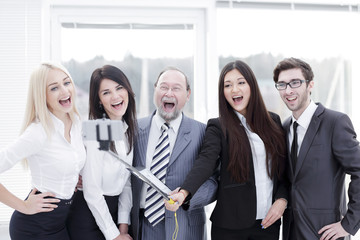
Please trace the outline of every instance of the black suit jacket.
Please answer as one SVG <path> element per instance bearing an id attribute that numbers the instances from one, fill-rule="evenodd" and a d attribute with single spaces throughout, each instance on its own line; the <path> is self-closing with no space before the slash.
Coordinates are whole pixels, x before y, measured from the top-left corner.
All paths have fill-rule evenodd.
<path id="1" fill-rule="evenodd" d="M 318 106 L 311 120 L 299 150 L 298 158 L 295 173 L 290 169 L 287 171 L 291 184 L 289 207 L 284 214 L 284 240 L 292 240 L 289 235 L 290 227 L 290 223 L 293 222 L 296 229 L 295 233 L 297 240 L 313 240 L 321 238 L 317 233 L 323 226 L 340 221 L 344 229 L 349 233 L 354 235 L 360 227 L 360 148 L 351 121 L 347 115 L 324 108 L 320 103 Z M 351 175 L 351 181 L 348 192 L 349 199 L 348 206 L 348 210 L 346 210 L 345 182 L 345 174 Z M 289 132 L 291 124 L 291 117 L 284 122 L 285 131 Z M 291 168 L 291 161 L 288 162 Z"/>
<path id="2" fill-rule="evenodd" d="M 220 123 L 218 118 L 209 120 L 206 129 L 204 142 L 202 146 L 201 151 L 194 165 L 192 170 L 188 175 L 181 188 L 189 191 L 193 195 L 201 184 L 212 175 L 213 171 L 217 168 L 217 164 L 221 162 L 219 187 L 217 195 L 217 202 L 211 217 L 212 222 L 215 226 L 228 229 L 243 229 L 252 226 L 256 220 L 256 190 L 253 163 L 250 161 L 251 170 L 249 180 L 244 183 L 238 183 L 233 181 L 230 174 L 227 170 L 229 160 L 227 140 L 224 135 L 221 128 Z M 288 192 L 284 183 L 275 177 L 273 189 L 273 200 L 280 198 L 288 198 Z M 281 127 L 281 122 L 278 115 L 271 113 L 272 119 Z M 250 142 L 248 146 L 250 147 Z"/>

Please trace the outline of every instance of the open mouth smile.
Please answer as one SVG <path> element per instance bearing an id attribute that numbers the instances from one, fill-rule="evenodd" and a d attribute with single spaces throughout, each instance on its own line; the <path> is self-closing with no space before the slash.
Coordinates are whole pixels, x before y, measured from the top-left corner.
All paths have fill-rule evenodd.
<path id="1" fill-rule="evenodd" d="M 124 101 L 121 101 L 113 104 L 111 104 L 112 108 L 116 109 L 117 110 L 121 108 L 123 104 Z"/>
<path id="2" fill-rule="evenodd" d="M 233 99 L 234 103 L 239 103 L 243 100 L 243 96 L 235 96 L 231 99 Z"/>
<path id="3" fill-rule="evenodd" d="M 296 98 L 298 97 L 294 96 L 292 97 L 287 97 L 286 100 L 290 102 L 292 102 L 298 99 Z"/>
<path id="4" fill-rule="evenodd" d="M 67 107 L 71 106 L 71 97 L 69 96 L 63 99 L 60 99 L 59 102 L 63 107 Z"/>
<path id="5" fill-rule="evenodd" d="M 166 111 L 170 111 L 175 107 L 175 103 L 169 102 L 164 102 L 163 105 L 164 110 Z"/>

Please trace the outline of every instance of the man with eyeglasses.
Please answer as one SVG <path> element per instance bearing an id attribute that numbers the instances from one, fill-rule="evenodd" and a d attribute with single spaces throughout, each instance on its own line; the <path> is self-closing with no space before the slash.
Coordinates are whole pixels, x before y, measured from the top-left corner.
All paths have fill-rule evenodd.
<path id="1" fill-rule="evenodd" d="M 172 190 L 180 186 L 191 169 L 200 150 L 205 132 L 206 125 L 186 116 L 182 111 L 190 98 L 191 91 L 188 79 L 182 71 L 173 67 L 166 67 L 159 75 L 154 85 L 154 103 L 156 110 L 149 116 L 138 120 L 138 133 L 134 148 L 134 154 L 133 165 L 137 167 L 144 167 L 149 169 L 157 178 L 165 183 Z M 169 240 L 176 235 L 175 228 L 178 224 L 177 240 L 206 240 L 206 219 L 204 207 L 215 200 L 217 189 L 217 175 L 215 174 L 200 187 L 200 193 L 196 193 L 192 200 L 177 210 L 175 219 L 174 213 L 165 209 L 164 199 L 156 191 L 140 180 L 134 177 L 132 179 L 133 205 L 131 216 L 131 227 L 133 240 Z"/>
<path id="2" fill-rule="evenodd" d="M 290 201 L 284 215 L 283 240 L 313 240 L 342 239 L 350 235 L 355 235 L 360 226 L 360 149 L 352 123 L 348 115 L 325 108 L 321 103 L 314 103 L 310 98 L 314 83 L 313 79 L 314 75 L 310 65 L 300 59 L 288 58 L 280 62 L 273 71 L 273 78 L 277 89 L 283 101 L 292 112 L 292 116 L 287 119 L 283 125 L 287 133 L 288 142 L 288 176 L 290 183 Z M 349 199 L 346 210 L 345 179 L 346 174 L 352 176 L 348 191 Z"/>

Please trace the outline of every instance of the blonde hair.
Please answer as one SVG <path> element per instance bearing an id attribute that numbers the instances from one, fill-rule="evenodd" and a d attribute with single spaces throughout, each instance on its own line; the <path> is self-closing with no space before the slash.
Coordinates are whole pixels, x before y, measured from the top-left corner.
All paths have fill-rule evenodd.
<path id="1" fill-rule="evenodd" d="M 51 137 L 52 132 L 54 131 L 54 127 L 53 123 L 51 119 L 50 112 L 47 106 L 46 95 L 47 81 L 48 73 L 52 70 L 59 70 L 65 73 L 69 78 L 73 85 L 74 84 L 72 79 L 70 75 L 66 69 L 61 64 L 51 63 L 43 63 L 32 72 L 30 79 L 28 91 L 27 102 L 21 133 L 23 133 L 30 124 L 34 122 L 40 122 L 44 128 L 47 135 Z M 75 86 L 74 87 L 74 95 L 72 96 L 73 110 L 69 115 L 73 123 L 75 119 L 75 115 L 79 115 L 75 102 L 76 95 Z"/>

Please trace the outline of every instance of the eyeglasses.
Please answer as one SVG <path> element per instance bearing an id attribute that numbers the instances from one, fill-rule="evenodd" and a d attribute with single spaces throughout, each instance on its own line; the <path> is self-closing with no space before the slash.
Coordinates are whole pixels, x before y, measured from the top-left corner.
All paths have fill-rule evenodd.
<path id="1" fill-rule="evenodd" d="M 168 92 L 170 88 L 172 92 L 177 93 L 181 91 L 182 89 L 182 88 L 178 86 L 172 87 L 170 87 L 166 85 L 161 85 L 159 88 L 161 92 Z"/>
<path id="2" fill-rule="evenodd" d="M 293 89 L 294 88 L 298 88 L 303 84 L 301 83 L 308 82 L 310 81 L 308 80 L 294 79 L 288 83 L 284 82 L 279 82 L 275 84 L 276 89 L 279 90 L 284 90 L 286 89 L 288 85 Z"/>

